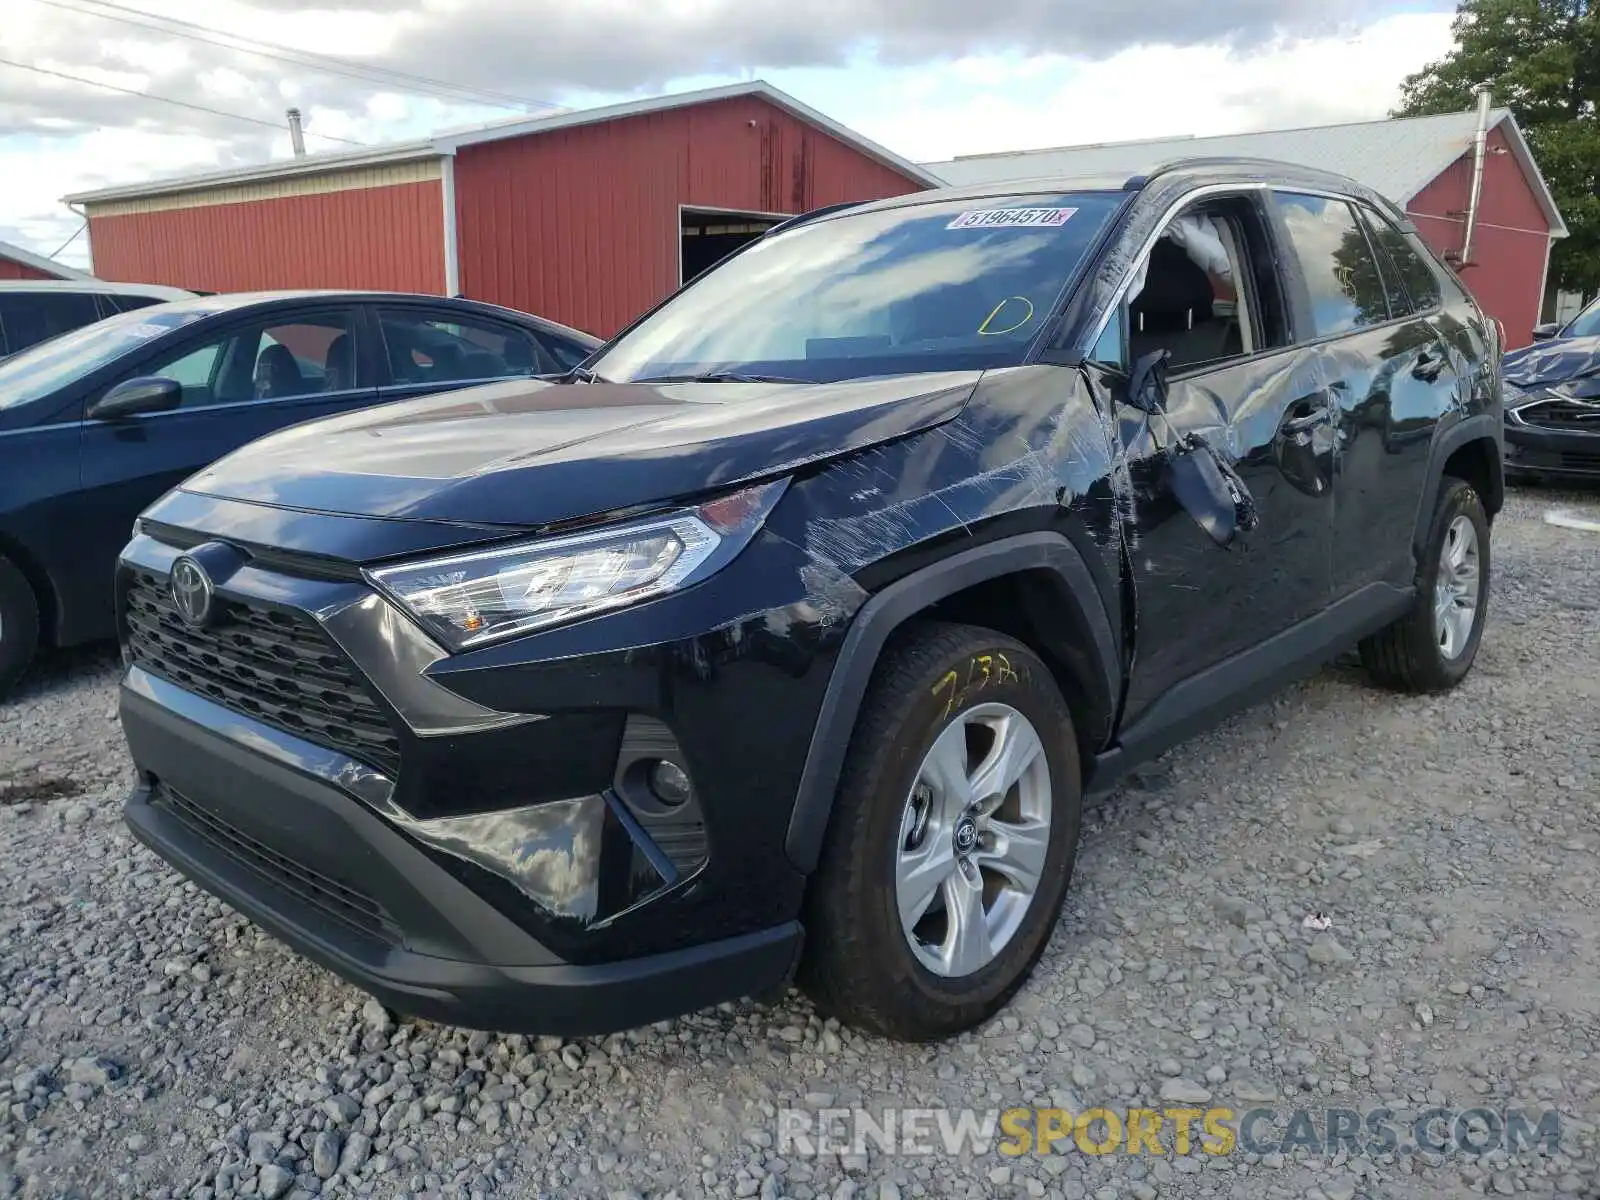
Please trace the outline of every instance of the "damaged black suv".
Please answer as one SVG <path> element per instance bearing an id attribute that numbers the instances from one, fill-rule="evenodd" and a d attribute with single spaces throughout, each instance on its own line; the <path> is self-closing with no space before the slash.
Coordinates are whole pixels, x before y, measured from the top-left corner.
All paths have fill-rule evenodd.
<path id="1" fill-rule="evenodd" d="M 1500 348 L 1492 325 L 1391 204 L 1344 178 L 1261 162 L 1189 160 L 1138 177 L 934 191 L 813 213 L 778 227 L 648 313 L 562 382 L 505 382 L 302 425 L 256 443 L 197 475 L 145 513 L 119 565 L 119 607 L 127 666 L 120 713 L 141 779 L 125 810 L 134 833 L 183 872 L 291 944 L 404 1012 L 479 1028 L 579 1033 L 636 1025 L 798 979 L 825 1012 L 899 1038 L 932 1039 L 981 1023 L 1019 989 L 1053 932 L 1072 870 L 1083 797 L 1107 791 L 1124 771 L 1354 645 L 1378 682 L 1412 692 L 1453 687 L 1471 667 L 1487 614 L 1491 521 L 1502 500 Z"/>

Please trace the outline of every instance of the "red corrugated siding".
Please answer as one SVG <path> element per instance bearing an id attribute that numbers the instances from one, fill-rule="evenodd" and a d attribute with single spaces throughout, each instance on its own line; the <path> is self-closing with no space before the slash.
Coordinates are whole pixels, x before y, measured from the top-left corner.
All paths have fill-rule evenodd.
<path id="1" fill-rule="evenodd" d="M 1510 152 L 1502 129 L 1490 131 L 1471 264 L 1457 270 L 1484 309 L 1504 324 L 1509 349 L 1527 345 L 1540 316 L 1549 227 L 1532 186 Z M 1461 156 L 1413 199 L 1408 208 L 1423 238 L 1437 251 L 1454 255 L 1460 252 L 1471 185 L 1472 154 Z"/>
<path id="2" fill-rule="evenodd" d="M 90 235 L 96 275 L 109 280 L 154 283 L 218 292 L 286 288 L 351 288 L 443 293 L 443 226 L 440 183 L 429 181 L 91 219 Z"/>
<path id="3" fill-rule="evenodd" d="M 747 97 L 463 148 L 455 165 L 462 288 L 466 295 L 532 311 L 607 337 L 675 288 L 678 282 L 678 209 L 680 205 L 774 213 L 796 213 L 839 201 L 879 198 L 919 190 L 923 185 L 757 97 Z"/>
<path id="4" fill-rule="evenodd" d="M 0 257 L 0 280 L 50 280 L 58 277 L 49 273 L 4 257 Z"/>

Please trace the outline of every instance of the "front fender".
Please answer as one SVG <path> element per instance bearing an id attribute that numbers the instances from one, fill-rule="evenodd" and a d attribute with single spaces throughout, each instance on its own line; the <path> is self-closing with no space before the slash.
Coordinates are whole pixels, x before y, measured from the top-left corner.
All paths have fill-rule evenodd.
<path id="1" fill-rule="evenodd" d="M 1062 591 L 1073 611 L 1060 614 L 1063 625 L 1081 631 L 1095 703 L 1110 712 L 1120 696 L 1119 660 L 1112 623 L 1087 564 L 1072 542 L 1057 533 L 1033 532 L 1000 539 L 952 555 L 895 581 L 866 601 L 858 611 L 840 649 L 812 736 L 786 838 L 786 854 L 797 869 L 809 873 L 816 867 L 852 733 L 881 651 L 894 630 L 937 602 L 974 585 L 1022 571 L 1055 571 L 1065 585 Z"/>
<path id="2" fill-rule="evenodd" d="M 1491 515 L 1499 511 L 1504 499 L 1504 425 L 1502 416 L 1497 412 L 1473 414 L 1443 428 L 1437 433 L 1429 454 L 1428 470 L 1414 524 L 1413 546 L 1419 562 L 1426 550 L 1445 466 L 1454 453 L 1470 443 L 1482 442 L 1485 446 L 1489 481 L 1488 493 L 1482 497 L 1487 510 Z"/>

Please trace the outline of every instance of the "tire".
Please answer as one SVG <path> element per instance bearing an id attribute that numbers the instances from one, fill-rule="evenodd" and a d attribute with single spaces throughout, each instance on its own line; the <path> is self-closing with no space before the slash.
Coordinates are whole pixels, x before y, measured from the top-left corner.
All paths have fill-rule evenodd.
<path id="1" fill-rule="evenodd" d="M 0 554 L 0 699 L 4 698 L 31 661 L 37 646 L 39 627 L 37 600 L 28 581 L 10 560 Z"/>
<path id="2" fill-rule="evenodd" d="M 934 1041 L 973 1028 L 1004 1006 L 1024 982 L 1042 953 L 1059 916 L 1072 871 L 1080 824 L 1081 772 L 1071 715 L 1048 668 L 1022 644 L 988 629 L 918 622 L 893 640 L 874 672 L 848 751 L 834 808 L 806 905 L 807 945 L 798 978 L 819 1008 L 847 1023 L 904 1041 Z M 896 878 L 902 864 L 924 854 L 929 878 L 941 844 L 954 849 L 968 818 L 939 816 L 945 802 L 921 777 L 925 759 L 943 733 L 960 767 L 942 776 L 962 781 L 949 794 L 970 794 L 968 784 L 1001 758 L 999 747 L 1016 747 L 1019 763 L 1031 748 L 1024 725 L 1037 736 L 1038 747 L 998 808 L 977 815 L 978 840 L 967 859 L 986 888 L 995 888 L 994 919 L 986 916 L 980 941 L 956 938 L 946 898 L 957 894 L 989 905 L 989 891 L 973 888 L 967 869 L 953 863 L 916 928 L 919 951 L 901 922 Z M 1025 897 L 1004 857 L 1027 850 L 1027 875 L 1043 857 L 1030 898 Z M 939 971 L 929 964 L 942 958 L 935 941 L 957 948 Z M 1047 837 L 1037 820 L 1041 802 L 1048 813 Z"/>
<path id="3" fill-rule="evenodd" d="M 1374 680 L 1384 686 L 1409 693 L 1441 692 L 1455 687 L 1470 671 L 1481 640 L 1488 609 L 1491 573 L 1490 527 L 1480 499 L 1469 483 L 1446 476 L 1443 482 L 1424 557 L 1417 572 L 1415 605 L 1402 619 L 1360 643 L 1361 660 Z M 1445 572 L 1447 585 L 1453 573 L 1446 570 L 1444 557 L 1454 529 L 1458 539 L 1463 526 L 1470 527 L 1475 542 L 1476 571 L 1469 590 L 1475 601 L 1469 628 L 1446 641 L 1436 613 L 1441 572 Z"/>

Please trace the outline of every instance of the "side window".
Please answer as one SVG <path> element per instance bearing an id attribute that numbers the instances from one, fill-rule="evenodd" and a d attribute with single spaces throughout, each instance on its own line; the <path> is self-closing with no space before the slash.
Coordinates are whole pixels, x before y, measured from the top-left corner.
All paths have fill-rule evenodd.
<path id="1" fill-rule="evenodd" d="M 83 327 L 101 319 L 92 294 L 53 290 L 30 292 L 19 292 L 0 297 L 0 321 L 3 325 L 6 353 L 14 354 L 27 347 L 57 335 Z"/>
<path id="2" fill-rule="evenodd" d="M 183 409 L 260 400 L 290 399 L 328 392 L 346 391 L 362 385 L 358 378 L 353 314 L 341 313 L 268 323 L 258 323 L 233 330 L 198 345 L 191 343 L 137 369 L 133 375 L 166 377 L 177 381 L 183 388 Z"/>
<path id="3" fill-rule="evenodd" d="M 552 334 L 544 333 L 538 337 L 548 355 L 559 369 L 565 371 L 577 366 L 588 358 L 591 351 L 583 345 Z"/>
<path id="4" fill-rule="evenodd" d="M 1319 337 L 1348 332 L 1388 320 L 1390 315 L 1383 280 L 1370 245 L 1348 202 L 1340 199 L 1290 193 L 1273 193 L 1273 200 L 1282 219 L 1309 293 L 1313 324 L 1310 336 Z"/>
<path id="5" fill-rule="evenodd" d="M 141 295 L 117 293 L 107 293 L 102 298 L 108 302 L 116 312 L 126 312 L 164 302 L 155 297 Z"/>
<path id="6" fill-rule="evenodd" d="M 349 391 L 365 382 L 357 378 L 356 340 L 350 319 L 342 315 L 268 325 L 262 329 L 254 349 L 253 390 L 256 399 L 284 399 L 316 393 Z"/>
<path id="7" fill-rule="evenodd" d="M 473 382 L 550 373 L 559 369 L 529 332 L 514 327 L 454 313 L 395 310 L 380 311 L 379 325 L 395 385 Z"/>
<path id="8" fill-rule="evenodd" d="M 1259 221 L 1249 201 L 1238 198 L 1200 204 L 1177 216 L 1161 233 L 1127 291 L 1125 320 L 1129 363 L 1154 350 L 1167 349 L 1172 371 L 1218 363 L 1274 345 L 1277 339 L 1267 335 L 1262 315 L 1276 300 L 1276 281 L 1256 270 L 1251 248 L 1252 230 L 1259 231 Z M 1095 354 L 1115 354 L 1119 348 L 1106 344 L 1106 338 L 1119 336 L 1113 320 Z M 1271 297 L 1262 295 L 1264 279 L 1271 281 Z"/>
<path id="9" fill-rule="evenodd" d="M 156 373 L 180 383 L 186 391 L 208 387 L 220 353 L 221 344 L 213 342 L 184 355 Z"/>
<path id="10" fill-rule="evenodd" d="M 1119 304 L 1113 311 L 1111 316 L 1090 353 L 1091 360 L 1106 365 L 1125 369 L 1128 365 L 1125 352 L 1126 306 Z"/>
<path id="11" fill-rule="evenodd" d="M 1437 307 L 1441 301 L 1440 285 L 1434 269 L 1423 254 L 1416 249 L 1402 231 L 1381 215 L 1369 209 L 1363 209 L 1366 221 L 1376 243 L 1383 253 L 1407 296 L 1409 311 L 1423 312 Z"/>

